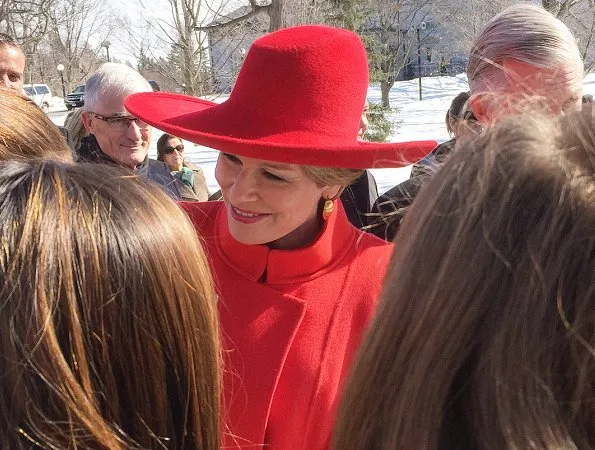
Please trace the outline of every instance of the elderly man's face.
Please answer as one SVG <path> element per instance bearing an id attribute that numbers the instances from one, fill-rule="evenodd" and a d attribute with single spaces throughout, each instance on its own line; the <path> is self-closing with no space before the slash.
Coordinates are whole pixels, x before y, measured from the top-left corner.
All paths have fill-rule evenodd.
<path id="1" fill-rule="evenodd" d="M 25 64 L 25 57 L 22 51 L 18 48 L 7 45 L 0 45 L 0 87 L 12 89 L 20 93 L 23 91 L 23 83 Z"/>
<path id="2" fill-rule="evenodd" d="M 104 95 L 96 109 L 96 110 L 83 113 L 83 121 L 87 130 L 95 136 L 102 151 L 113 160 L 124 166 L 134 169 L 146 159 L 151 137 L 151 127 L 138 120 L 134 121 L 124 106 L 124 97 L 116 95 Z"/>
<path id="3" fill-rule="evenodd" d="M 509 60 L 502 64 L 508 80 L 504 86 L 489 88 L 489 82 L 487 92 L 473 93 L 470 106 L 478 120 L 482 123 L 492 123 L 504 117 L 517 114 L 536 112 L 558 115 L 564 113 L 580 109 L 582 96 L 582 79 L 583 75 L 582 62 L 571 61 L 555 70 L 541 69 L 516 60 Z"/>

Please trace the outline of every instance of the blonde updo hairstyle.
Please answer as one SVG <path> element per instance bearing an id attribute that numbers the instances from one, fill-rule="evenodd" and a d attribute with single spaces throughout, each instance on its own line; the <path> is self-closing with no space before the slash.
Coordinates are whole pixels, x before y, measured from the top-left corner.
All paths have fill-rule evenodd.
<path id="1" fill-rule="evenodd" d="M 342 186 L 335 197 L 338 198 L 346 187 L 354 182 L 363 174 L 364 170 L 360 169 L 335 168 L 315 166 L 311 166 L 305 165 L 303 168 L 307 176 L 316 182 L 320 186 L 327 186 L 338 185 Z"/>

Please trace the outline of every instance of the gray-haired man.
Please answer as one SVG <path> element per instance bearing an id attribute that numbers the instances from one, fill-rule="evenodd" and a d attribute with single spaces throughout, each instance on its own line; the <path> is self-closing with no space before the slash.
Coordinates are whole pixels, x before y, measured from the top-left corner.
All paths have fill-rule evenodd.
<path id="1" fill-rule="evenodd" d="M 517 4 L 506 9 L 492 19 L 482 30 L 472 46 L 467 71 L 471 94 L 469 107 L 480 124 L 489 125 L 503 117 L 523 113 L 542 112 L 556 115 L 566 111 L 579 109 L 581 105 L 584 71 L 583 64 L 576 41 L 569 29 L 559 20 L 542 8 L 527 4 Z"/>
<path id="2" fill-rule="evenodd" d="M 139 92 L 152 92 L 152 87 L 137 71 L 123 64 L 105 63 L 88 80 L 85 87 L 85 100 L 84 111 L 81 118 L 86 129 L 90 135 L 83 139 L 77 151 L 79 161 L 113 163 L 129 168 L 151 179 L 162 186 L 175 199 L 181 198 L 180 192 L 167 166 L 162 162 L 147 158 L 151 137 L 152 127 L 129 114 L 124 107 L 124 100 L 128 95 Z"/>
<path id="3" fill-rule="evenodd" d="M 470 88 L 468 107 L 471 114 L 464 116 L 482 126 L 489 126 L 505 117 L 517 114 L 532 113 L 558 114 L 580 108 L 582 96 L 583 64 L 575 39 L 566 25 L 542 8 L 527 4 L 516 4 L 504 10 L 488 22 L 472 45 L 467 71 Z M 394 187 L 379 197 L 372 209 L 370 231 L 380 237 L 391 241 L 395 237 L 401 220 L 427 177 L 413 177 Z"/>

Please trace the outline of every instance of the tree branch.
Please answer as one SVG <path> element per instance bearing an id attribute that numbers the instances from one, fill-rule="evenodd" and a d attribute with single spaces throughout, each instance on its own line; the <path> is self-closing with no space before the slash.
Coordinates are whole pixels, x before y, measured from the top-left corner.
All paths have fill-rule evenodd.
<path id="1" fill-rule="evenodd" d="M 263 12 L 268 11 L 271 7 L 272 3 L 265 5 L 260 5 L 256 4 L 255 0 L 250 0 L 251 10 L 245 14 L 241 16 L 234 18 L 222 23 L 216 23 L 212 25 L 203 26 L 199 26 L 195 27 L 195 31 L 207 31 L 215 29 L 222 29 L 227 28 L 233 25 L 248 19 Z"/>

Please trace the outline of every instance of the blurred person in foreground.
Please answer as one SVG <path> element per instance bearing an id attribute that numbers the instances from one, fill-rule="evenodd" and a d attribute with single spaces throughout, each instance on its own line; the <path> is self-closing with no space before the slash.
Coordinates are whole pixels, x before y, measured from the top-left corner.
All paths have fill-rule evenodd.
<path id="1" fill-rule="evenodd" d="M 184 145 L 182 140 L 171 134 L 165 133 L 157 140 L 157 160 L 165 163 L 168 167 L 177 184 L 181 194 L 181 199 L 187 201 L 199 201 L 203 202 L 209 200 L 209 195 L 206 178 L 201 168 L 189 162 L 184 160 Z"/>
<path id="2" fill-rule="evenodd" d="M 529 116 L 505 119 L 473 141 L 463 143 L 435 176 L 421 190 L 395 240 L 396 251 L 391 262 L 377 314 L 359 352 L 344 397 L 334 438 L 335 449 L 414 449 L 595 449 L 595 248 L 595 118 L 592 105 L 561 118 Z"/>
<path id="3" fill-rule="evenodd" d="M 115 63 L 105 63 L 88 78 L 85 87 L 85 103 L 81 119 L 89 135 L 83 138 L 77 149 L 78 161 L 119 165 L 150 179 L 162 187 L 164 191 L 174 199 L 181 199 L 181 193 L 169 169 L 163 162 L 150 159 L 147 155 L 151 140 L 152 129 L 148 124 L 129 114 L 124 107 L 124 100 L 127 95 L 140 92 L 152 92 L 152 86 L 137 71 L 123 64 Z"/>
<path id="4" fill-rule="evenodd" d="M 581 106 L 584 69 L 580 53 L 575 39 L 567 26 L 542 7 L 521 3 L 508 7 L 487 23 L 473 43 L 470 53 L 467 69 L 470 91 L 467 119 L 473 121 L 478 129 L 488 127 L 505 117 L 527 113 L 543 113 L 555 115 L 578 110 Z M 393 240 L 401 221 L 420 186 L 408 185 L 380 196 L 372 210 L 377 213 L 372 218 L 371 232 L 388 240 Z"/>
<path id="5" fill-rule="evenodd" d="M 73 162 L 73 156 L 64 137 L 57 126 L 53 124 L 46 114 L 26 97 L 11 90 L 0 90 L 0 161 L 11 160 L 26 160 L 40 158 L 66 162 Z"/>
<path id="6" fill-rule="evenodd" d="M 327 449 L 344 379 L 365 327 L 373 314 L 392 245 L 358 229 L 349 222 L 339 198 L 345 187 L 358 178 L 364 168 L 400 166 L 419 160 L 435 147 L 435 141 L 408 143 L 372 143 L 357 141 L 369 81 L 366 51 L 358 36 L 348 31 L 322 26 L 305 26 L 282 29 L 256 40 L 247 55 L 230 98 L 221 104 L 172 93 L 145 93 L 128 96 L 125 104 L 130 113 L 180 138 L 221 150 L 215 174 L 223 195 L 224 202 L 182 203 L 206 245 L 217 284 L 219 311 L 226 353 L 224 385 L 225 424 L 224 447 L 262 447 L 274 449 Z"/>
<path id="7" fill-rule="evenodd" d="M 452 100 L 449 108 L 446 113 L 445 123 L 448 134 L 452 137 L 449 141 L 444 142 L 436 147 L 432 152 L 412 167 L 410 178 L 382 194 L 373 205 L 367 219 L 368 225 L 365 229 L 383 239 L 392 240 L 396 234 L 402 219 L 421 187 L 426 177 L 431 176 L 454 150 L 457 139 L 466 139 L 471 137 L 476 131 L 477 126 L 472 121 L 465 118 L 466 107 L 469 96 L 469 92 L 461 92 Z"/>
<path id="8" fill-rule="evenodd" d="M 25 56 L 22 48 L 16 40 L 7 34 L 0 33 L 0 87 L 16 90 L 20 95 L 23 91 L 23 87 L 25 64 Z"/>
<path id="9" fill-rule="evenodd" d="M 40 160 L 0 162 L 0 233 L 3 242 L 0 260 L 0 359 L 0 447 L 8 449 L 55 448 L 129 449 L 133 448 L 219 450 L 219 342 L 214 291 L 205 255 L 188 218 L 167 196 L 141 177 L 132 177 L 127 169 L 94 164 L 67 164 Z"/>

